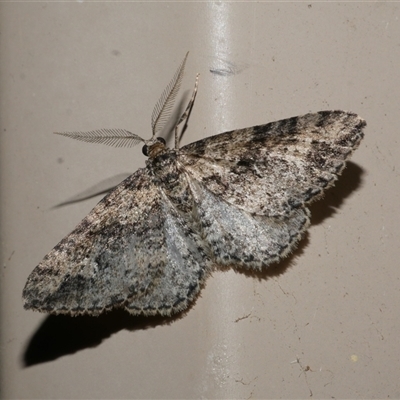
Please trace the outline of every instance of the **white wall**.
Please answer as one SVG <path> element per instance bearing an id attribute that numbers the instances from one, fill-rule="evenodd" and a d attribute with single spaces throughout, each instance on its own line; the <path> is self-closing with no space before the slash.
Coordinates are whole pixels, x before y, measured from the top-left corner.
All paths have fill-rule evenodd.
<path id="1" fill-rule="evenodd" d="M 399 397 L 399 245 L 399 123 L 400 7 L 398 3 L 322 2 L 311 3 L 74 2 L 2 3 L 0 16 L 1 214 L 1 301 L 2 397 L 7 398 L 302 398 L 392 398 Z M 100 186 L 103 181 L 145 166 L 141 148 L 119 149 L 83 143 L 52 135 L 53 131 L 87 130 L 106 127 L 125 128 L 149 138 L 151 110 L 188 49 L 190 53 L 183 88 L 192 91 L 195 73 L 201 73 L 199 92 L 183 144 L 217 133 L 325 109 L 352 109 L 367 120 L 366 136 L 338 183 L 321 201 L 312 206 L 313 224 L 295 254 L 263 275 L 216 271 L 189 312 L 170 320 L 134 318 L 121 311 L 96 318 L 50 317 L 22 309 L 21 293 L 29 273 L 53 246 L 76 226 L 101 197 L 53 208 L 74 196 Z"/>

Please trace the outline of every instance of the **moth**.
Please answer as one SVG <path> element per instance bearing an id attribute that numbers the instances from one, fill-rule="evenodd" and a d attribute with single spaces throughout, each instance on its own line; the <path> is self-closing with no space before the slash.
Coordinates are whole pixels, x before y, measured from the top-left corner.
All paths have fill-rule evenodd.
<path id="1" fill-rule="evenodd" d="M 178 126 L 186 124 L 197 93 L 198 75 L 190 102 L 175 127 L 175 149 L 166 148 L 165 140 L 157 136 L 171 116 L 173 104 L 181 84 L 187 54 L 154 108 L 151 121 L 152 136 L 148 141 L 124 129 L 103 129 L 86 132 L 60 133 L 68 137 L 88 142 L 120 146 L 132 146 L 142 142 L 144 154 L 148 157 L 145 168 L 137 170 L 100 201 L 75 229 L 50 251 L 28 277 L 23 293 L 24 308 L 53 314 L 96 315 L 114 308 L 123 308 L 133 315 L 170 315 L 184 310 L 196 297 L 215 266 L 228 266 L 258 270 L 265 268 L 286 256 L 292 251 L 311 222 L 308 204 L 320 198 L 326 189 L 332 186 L 363 137 L 364 120 L 354 113 L 342 111 L 321 111 L 257 126 L 226 132 L 200 140 L 180 148 Z"/>

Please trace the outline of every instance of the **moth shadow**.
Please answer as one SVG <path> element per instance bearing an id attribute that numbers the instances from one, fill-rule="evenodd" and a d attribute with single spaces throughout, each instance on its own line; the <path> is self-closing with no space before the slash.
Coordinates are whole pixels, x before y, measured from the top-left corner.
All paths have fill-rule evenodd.
<path id="1" fill-rule="evenodd" d="M 354 192 L 362 185 L 363 181 L 362 177 L 364 173 L 364 170 L 356 164 L 350 161 L 347 161 L 345 170 L 336 182 L 334 186 L 327 190 L 322 200 L 320 200 L 312 204 L 309 208 L 311 212 L 311 225 L 316 225 L 321 223 L 326 219 L 333 216 L 336 212 L 336 210 L 340 208 L 348 196 L 349 196 Z"/>
<path id="2" fill-rule="evenodd" d="M 124 180 L 133 173 L 122 173 L 103 180 L 89 188 L 66 200 L 53 206 L 52 209 L 54 209 L 69 205 L 87 200 L 98 196 L 107 194 L 113 190 Z"/>
<path id="3" fill-rule="evenodd" d="M 22 363 L 25 368 L 34 365 L 52 361 L 69 354 L 73 354 L 83 349 L 96 347 L 104 340 L 121 330 L 128 330 L 132 331 L 139 330 L 150 329 L 160 325 L 170 324 L 176 319 L 181 317 L 181 314 L 177 314 L 171 317 L 142 317 L 133 316 L 121 309 L 119 310 L 113 310 L 97 317 L 89 316 L 80 316 L 74 317 L 62 315 L 51 315 L 46 317 L 30 339 L 22 356 Z"/>
<path id="4" fill-rule="evenodd" d="M 115 310 L 101 315 L 97 317 L 85 316 L 72 317 L 63 315 L 46 317 L 35 333 L 31 337 L 27 345 L 22 358 L 23 365 L 27 367 L 42 363 L 51 361 L 68 354 L 73 354 L 83 349 L 98 346 L 102 341 L 121 330 L 135 331 L 154 328 L 160 325 L 170 324 L 184 316 L 194 306 L 194 301 L 186 310 L 171 317 L 142 317 L 132 316 L 124 310 Z M 311 214 L 311 224 L 320 224 L 326 219 L 332 216 L 350 194 L 356 190 L 362 183 L 363 170 L 354 163 L 349 162 L 347 167 L 334 187 L 330 188 L 326 193 L 324 199 L 310 206 Z M 236 269 L 238 273 L 254 278 L 264 280 L 281 275 L 294 264 L 295 259 L 303 253 L 309 242 L 307 232 L 299 243 L 297 248 L 282 261 L 267 269 L 260 271 Z"/>

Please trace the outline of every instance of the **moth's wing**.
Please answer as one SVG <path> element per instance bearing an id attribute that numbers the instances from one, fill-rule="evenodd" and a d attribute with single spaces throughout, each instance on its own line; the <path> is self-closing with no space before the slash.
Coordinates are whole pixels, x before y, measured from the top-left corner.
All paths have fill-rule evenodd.
<path id="1" fill-rule="evenodd" d="M 33 271 L 28 278 L 23 294 L 25 308 L 57 314 L 61 313 L 74 315 L 83 314 L 97 315 L 103 311 L 116 307 L 126 307 L 132 314 L 169 314 L 185 308 L 187 304 L 197 293 L 205 277 L 207 259 L 198 251 L 197 237 L 188 234 L 191 230 L 186 226 L 185 222 L 170 214 L 169 205 L 165 204 L 161 193 L 152 181 L 147 169 L 141 169 L 121 183 L 116 189 L 103 199 L 75 229 L 55 247 Z"/>
<path id="2" fill-rule="evenodd" d="M 211 270 L 211 266 L 208 247 L 200 233 L 194 229 L 193 218 L 189 219 L 179 212 L 169 198 L 161 191 L 162 200 L 161 205 L 163 216 L 163 227 L 164 235 L 162 248 L 160 252 L 165 259 L 166 266 L 154 276 L 152 284 L 153 288 L 142 296 L 134 296 L 124 308 L 132 314 L 142 314 L 149 315 L 160 314 L 167 315 L 184 310 L 199 292 Z"/>
<path id="3" fill-rule="evenodd" d="M 305 207 L 299 208 L 291 213 L 290 217 L 273 217 L 262 215 L 253 215 L 223 200 L 215 195 L 196 180 L 189 178 L 194 205 L 204 239 L 211 251 L 213 259 L 217 264 L 259 269 L 277 261 L 288 254 L 294 247 L 309 224 L 309 212 Z"/>
<path id="4" fill-rule="evenodd" d="M 224 133 L 192 143 L 180 149 L 178 159 L 183 168 L 194 178 L 215 195 L 233 205 L 252 214 L 274 217 L 289 217 L 294 209 L 302 208 L 305 204 L 320 197 L 325 189 L 331 186 L 343 169 L 346 161 L 358 146 L 363 136 L 362 130 L 366 124 L 362 118 L 355 114 L 342 111 L 323 111 L 317 113 L 304 115 L 267 124 Z"/>

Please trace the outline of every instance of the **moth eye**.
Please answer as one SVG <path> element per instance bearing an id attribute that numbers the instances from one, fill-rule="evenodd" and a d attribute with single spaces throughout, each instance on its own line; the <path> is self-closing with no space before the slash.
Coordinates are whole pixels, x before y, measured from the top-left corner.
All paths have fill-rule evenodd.
<path id="1" fill-rule="evenodd" d="M 157 140 L 165 145 L 166 143 L 165 139 L 161 137 L 157 137 Z"/>

